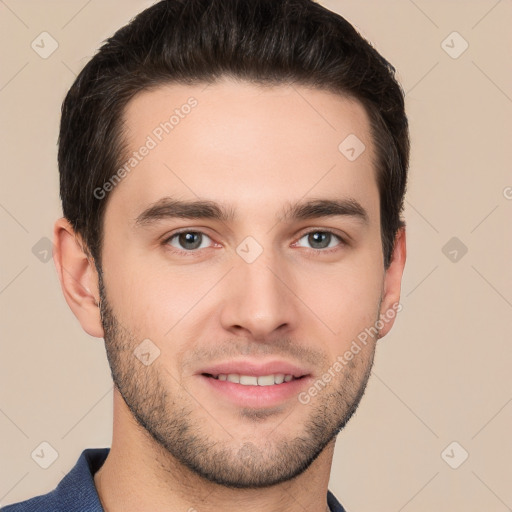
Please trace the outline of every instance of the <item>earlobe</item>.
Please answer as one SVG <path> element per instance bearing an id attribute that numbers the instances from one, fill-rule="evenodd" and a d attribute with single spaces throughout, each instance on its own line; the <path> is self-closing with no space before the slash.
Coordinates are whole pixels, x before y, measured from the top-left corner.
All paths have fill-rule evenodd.
<path id="1" fill-rule="evenodd" d="M 395 239 L 391 262 L 385 273 L 383 288 L 383 294 L 381 306 L 380 316 L 383 326 L 380 330 L 379 338 L 384 337 L 391 329 L 394 323 L 397 314 L 402 308 L 400 301 L 401 282 L 406 259 L 406 230 L 404 226 L 397 231 Z"/>
<path id="2" fill-rule="evenodd" d="M 99 302 L 98 275 L 93 260 L 86 252 L 80 237 L 75 232 L 67 219 L 61 218 L 56 221 L 54 227 L 54 253 L 53 257 L 63 293 L 66 301 L 83 328 L 89 335 L 100 338 L 104 336 L 100 315 Z"/>

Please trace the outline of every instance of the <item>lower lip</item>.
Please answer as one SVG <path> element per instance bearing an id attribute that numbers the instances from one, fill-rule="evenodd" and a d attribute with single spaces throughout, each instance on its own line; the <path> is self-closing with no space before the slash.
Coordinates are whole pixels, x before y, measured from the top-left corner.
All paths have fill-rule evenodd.
<path id="1" fill-rule="evenodd" d="M 296 398 L 302 389 L 304 389 L 308 384 L 310 377 L 307 376 L 287 382 L 268 386 L 244 385 L 216 379 L 212 377 L 208 377 L 204 375 L 199 376 L 217 395 L 218 393 L 237 405 L 243 407 L 259 408 L 276 406 L 291 398 Z"/>

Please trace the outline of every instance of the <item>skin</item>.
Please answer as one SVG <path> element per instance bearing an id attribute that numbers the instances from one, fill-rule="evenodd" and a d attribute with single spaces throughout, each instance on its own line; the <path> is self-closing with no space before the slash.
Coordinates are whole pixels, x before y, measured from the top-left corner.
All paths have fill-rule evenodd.
<path id="1" fill-rule="evenodd" d="M 130 151 L 138 149 L 158 124 L 192 95 L 199 103 L 110 193 L 105 214 L 101 295 L 96 267 L 66 219 L 59 219 L 54 227 L 55 262 L 66 300 L 87 334 L 104 339 L 114 378 L 114 423 L 111 453 L 93 479 L 106 511 L 223 510 L 324 512 L 336 434 L 356 409 L 370 373 L 377 339 L 386 335 L 395 321 L 390 318 L 351 361 L 307 404 L 300 403 L 296 393 L 276 405 L 242 406 L 213 390 L 197 372 L 206 366 L 232 359 L 262 361 L 277 359 L 298 365 L 309 372 L 297 391 L 307 391 L 349 348 L 356 337 L 398 303 L 406 253 L 404 228 L 397 233 L 391 265 L 384 270 L 380 228 L 379 198 L 374 165 L 374 154 L 366 112 L 358 102 L 328 92 L 296 86 L 263 87 L 224 79 L 210 86 L 167 85 L 137 95 L 125 110 L 126 138 Z M 236 213 L 233 220 L 168 218 L 137 226 L 137 216 L 163 198 L 171 197 L 186 200 L 206 199 L 229 206 Z M 279 215 L 288 202 L 340 198 L 354 198 L 367 212 L 367 223 L 348 215 L 284 221 Z M 351 133 L 364 142 L 366 149 L 353 163 L 340 153 L 337 146 Z M 149 366 L 142 364 L 132 353 L 144 339 L 150 339 L 161 353 Z M 254 262 L 248 264 L 235 250 L 250 235 L 264 250 Z M 192 251 L 170 235 L 183 228 L 204 234 L 199 248 Z M 334 237 L 317 246 L 307 233 L 329 230 L 346 240 Z"/>

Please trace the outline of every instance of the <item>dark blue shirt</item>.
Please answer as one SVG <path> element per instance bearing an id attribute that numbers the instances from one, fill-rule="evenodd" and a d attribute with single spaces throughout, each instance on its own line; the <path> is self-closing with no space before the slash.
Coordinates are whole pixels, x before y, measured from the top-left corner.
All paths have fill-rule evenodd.
<path id="1" fill-rule="evenodd" d="M 104 512 L 95 487 L 93 476 L 103 464 L 109 452 L 109 447 L 99 449 L 87 449 L 83 451 L 76 464 L 72 469 L 60 482 L 54 490 L 44 495 L 38 496 L 22 502 L 6 506 L 1 509 L 2 512 Z M 328 492 L 327 499 L 331 512 L 345 512 L 344 508 L 338 502 L 332 493 Z"/>

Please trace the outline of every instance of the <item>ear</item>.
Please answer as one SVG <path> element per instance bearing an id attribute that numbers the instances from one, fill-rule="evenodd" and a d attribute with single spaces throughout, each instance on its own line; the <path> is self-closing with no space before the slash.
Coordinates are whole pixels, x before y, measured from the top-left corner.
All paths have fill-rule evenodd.
<path id="1" fill-rule="evenodd" d="M 91 336 L 103 338 L 104 334 L 101 321 L 99 303 L 98 275 L 92 258 L 87 254 L 80 236 L 75 233 L 68 219 L 62 218 L 56 221 L 54 227 L 54 252 L 53 257 L 63 293 L 67 303 L 85 331 Z"/>
<path id="2" fill-rule="evenodd" d="M 392 255 L 391 262 L 385 273 L 383 285 L 383 296 L 381 304 L 380 319 L 384 325 L 380 330 L 379 338 L 384 337 L 391 329 L 394 323 L 397 313 L 403 308 L 399 301 L 400 301 L 401 282 L 406 259 L 406 231 L 404 226 L 398 230 L 396 235 Z"/>

